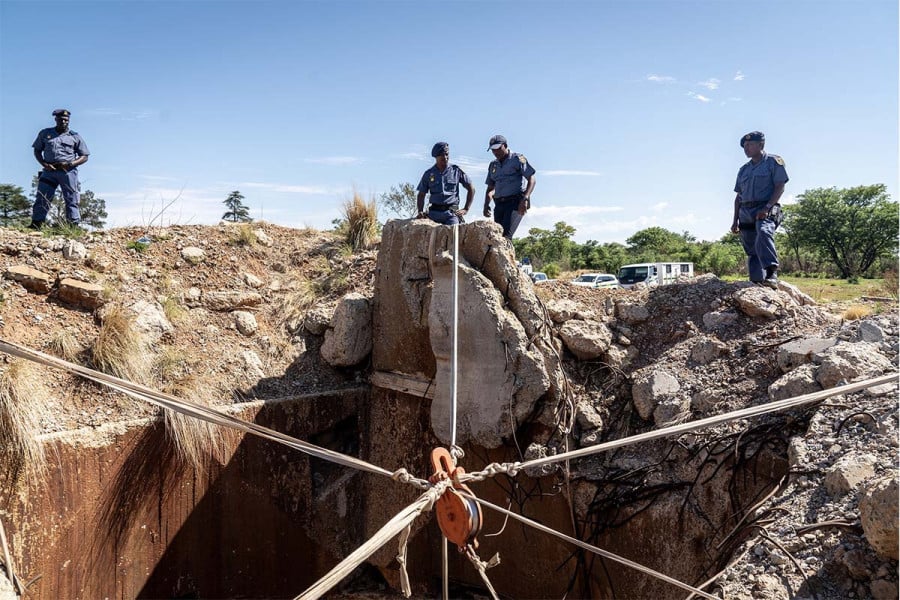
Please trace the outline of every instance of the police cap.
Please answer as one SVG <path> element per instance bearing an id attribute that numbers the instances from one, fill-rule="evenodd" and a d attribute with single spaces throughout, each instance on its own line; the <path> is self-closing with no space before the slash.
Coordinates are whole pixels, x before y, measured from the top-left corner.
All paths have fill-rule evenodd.
<path id="1" fill-rule="evenodd" d="M 64 116 L 68 117 L 71 114 L 69 110 L 65 109 L 57 109 L 52 112 L 52 116 L 56 117 L 57 116 Z"/>
<path id="2" fill-rule="evenodd" d="M 437 157 L 449 153 L 449 144 L 445 142 L 437 142 L 433 147 L 431 153 L 431 157 Z"/>
<path id="3" fill-rule="evenodd" d="M 503 145 L 507 145 L 507 139 L 502 135 L 497 134 L 491 137 L 489 142 L 489 146 L 488 150 L 499 149 Z"/>
<path id="4" fill-rule="evenodd" d="M 765 136 L 763 132 L 757 131 L 752 132 L 748 133 L 741 138 L 740 143 L 741 147 L 744 148 L 744 143 L 748 141 L 757 142 L 765 142 Z"/>

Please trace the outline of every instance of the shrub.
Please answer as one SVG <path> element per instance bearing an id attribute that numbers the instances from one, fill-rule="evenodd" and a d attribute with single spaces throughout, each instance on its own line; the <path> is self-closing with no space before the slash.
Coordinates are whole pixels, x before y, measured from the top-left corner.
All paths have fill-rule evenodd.
<path id="1" fill-rule="evenodd" d="M 105 373 L 124 379 L 139 383 L 146 383 L 151 364 L 140 335 L 134 328 L 132 317 L 122 307 L 114 306 L 105 313 L 98 335 L 91 348 L 92 362 L 97 369 Z"/>
<path id="2" fill-rule="evenodd" d="M 149 246 L 150 244 L 134 240 L 136 241 L 131 241 L 126 244 L 126 249 L 133 250 L 141 255 Z"/>
<path id="3" fill-rule="evenodd" d="M 40 384 L 29 363 L 14 359 L 0 375 L 0 463 L 13 474 L 22 474 L 40 479 L 46 474 L 46 458 L 43 445 L 39 438 L 41 431 L 41 423 L 48 409 L 48 401 L 46 389 Z"/>
<path id="4" fill-rule="evenodd" d="M 851 305 L 842 313 L 842 317 L 846 320 L 850 321 L 857 320 L 872 314 L 872 308 L 866 305 Z"/>
<path id="5" fill-rule="evenodd" d="M 231 244 L 235 246 L 248 247 L 254 247 L 258 240 L 255 232 L 254 225 L 248 224 L 243 224 L 237 227 L 236 232 L 230 241 Z"/>
<path id="6" fill-rule="evenodd" d="M 346 241 L 355 252 L 372 246 L 378 238 L 377 206 L 374 200 L 366 202 L 355 191 L 352 200 L 345 202 L 342 210 L 344 217 L 342 228 Z"/>
<path id="7" fill-rule="evenodd" d="M 543 266 L 543 270 L 550 279 L 554 279 L 558 278 L 561 271 L 559 265 L 555 263 L 549 263 Z"/>

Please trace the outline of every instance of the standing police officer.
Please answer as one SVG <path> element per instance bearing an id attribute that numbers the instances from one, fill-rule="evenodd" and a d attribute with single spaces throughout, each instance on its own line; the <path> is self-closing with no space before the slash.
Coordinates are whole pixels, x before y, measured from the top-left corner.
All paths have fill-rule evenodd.
<path id="1" fill-rule="evenodd" d="M 732 227 L 732 233 L 740 233 L 742 244 L 748 257 L 749 280 L 777 289 L 777 272 L 779 264 L 774 239 L 774 233 L 782 218 L 779 200 L 783 193 L 785 184 L 789 179 L 781 156 L 768 154 L 764 151 L 765 137 L 762 132 L 754 131 L 743 136 L 740 142 L 745 154 L 750 160 L 739 169 L 735 186 L 734 215 Z"/>
<path id="2" fill-rule="evenodd" d="M 474 196 L 474 188 L 468 175 L 456 165 L 449 164 L 449 145 L 444 142 L 438 142 L 433 146 L 431 154 L 435 159 L 435 164 L 424 173 L 417 187 L 417 202 L 418 218 L 428 218 L 438 223 L 448 225 L 455 225 L 462 222 L 462 218 L 470 209 Z M 459 187 L 460 183 L 466 188 L 467 192 L 465 207 L 459 211 Z M 427 191 L 429 195 L 429 211 L 424 213 L 424 201 Z"/>
<path id="3" fill-rule="evenodd" d="M 489 149 L 497 159 L 491 162 L 486 180 L 487 188 L 485 196 L 484 217 L 491 217 L 490 202 L 494 200 L 494 221 L 502 225 L 504 237 L 511 239 L 524 215 L 530 207 L 530 198 L 536 183 L 535 170 L 528 162 L 525 156 L 509 151 L 505 136 L 495 135 L 489 140 Z"/>
<path id="4" fill-rule="evenodd" d="M 79 134 L 69 129 L 70 110 L 58 109 L 52 112 L 56 122 L 55 128 L 42 129 L 33 144 L 34 156 L 44 169 L 39 173 L 37 191 L 32 216 L 31 229 L 40 229 L 44 224 L 57 188 L 60 187 L 65 204 L 66 219 L 71 224 L 76 225 L 80 223 L 79 203 L 80 199 L 77 167 L 88 161 L 89 151 L 86 144 Z"/>

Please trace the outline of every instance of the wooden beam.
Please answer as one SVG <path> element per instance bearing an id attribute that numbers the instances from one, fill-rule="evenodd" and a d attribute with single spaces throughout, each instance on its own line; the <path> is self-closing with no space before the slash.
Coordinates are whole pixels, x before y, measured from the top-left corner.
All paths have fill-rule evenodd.
<path id="1" fill-rule="evenodd" d="M 433 399 L 434 395 L 434 388 L 431 380 L 396 372 L 374 371 L 370 377 L 370 383 L 374 386 L 394 390 L 403 393 L 424 398 Z"/>

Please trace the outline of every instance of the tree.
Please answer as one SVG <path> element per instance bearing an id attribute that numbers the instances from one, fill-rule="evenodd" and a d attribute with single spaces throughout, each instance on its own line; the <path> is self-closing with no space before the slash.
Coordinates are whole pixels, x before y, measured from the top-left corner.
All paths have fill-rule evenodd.
<path id="1" fill-rule="evenodd" d="M 388 212 L 396 215 L 401 218 L 411 218 L 417 214 L 417 192 L 415 186 L 411 183 L 406 182 L 391 187 L 389 192 L 382 193 L 378 200 L 378 204 Z"/>
<path id="2" fill-rule="evenodd" d="M 238 222 L 250 222 L 253 220 L 249 215 L 249 208 L 243 204 L 244 196 L 238 191 L 232 191 L 223 203 L 224 203 L 229 210 L 223 214 L 222 219 L 227 221 Z"/>
<path id="3" fill-rule="evenodd" d="M 527 237 L 513 241 L 517 256 L 523 257 L 528 256 L 536 266 L 548 263 L 557 263 L 568 264 L 571 248 L 576 245 L 570 238 L 576 233 L 575 228 L 568 225 L 564 222 L 557 222 L 552 231 L 538 228 L 531 228 Z"/>
<path id="4" fill-rule="evenodd" d="M 688 243 L 693 242 L 694 238 L 688 233 L 678 234 L 658 226 L 638 231 L 626 240 L 630 251 L 637 262 L 656 262 L 668 260 L 672 261 L 684 258 Z"/>
<path id="5" fill-rule="evenodd" d="M 835 265 L 843 278 L 854 279 L 866 273 L 880 258 L 897 255 L 898 233 L 897 223 L 900 213 L 897 202 L 891 202 L 883 183 L 844 189 L 830 188 L 817 188 L 809 190 L 798 196 L 798 203 L 785 207 L 786 218 L 785 227 L 796 244 L 813 249 Z"/>
<path id="6" fill-rule="evenodd" d="M 0 184 L 0 225 L 7 227 L 17 225 L 24 225 L 28 223 L 31 215 L 31 203 L 24 193 L 21 187 L 10 184 Z"/>

